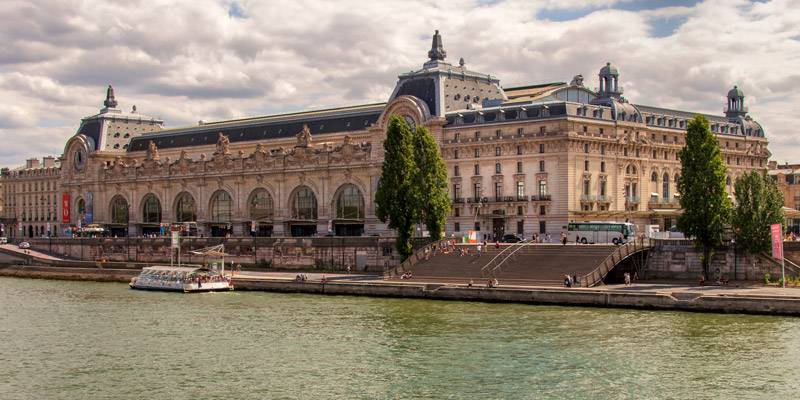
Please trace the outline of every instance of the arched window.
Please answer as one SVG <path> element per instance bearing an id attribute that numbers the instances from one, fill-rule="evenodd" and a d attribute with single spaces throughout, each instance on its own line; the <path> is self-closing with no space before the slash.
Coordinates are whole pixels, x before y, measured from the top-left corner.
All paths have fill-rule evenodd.
<path id="1" fill-rule="evenodd" d="M 147 223 L 160 223 L 162 218 L 162 212 L 161 205 L 159 199 L 152 193 L 145 196 L 143 203 L 142 210 L 142 222 Z"/>
<path id="2" fill-rule="evenodd" d="M 80 198 L 77 202 L 76 209 L 77 207 L 78 216 L 82 219 L 86 212 L 86 208 L 84 199 Z"/>
<path id="3" fill-rule="evenodd" d="M 658 181 L 658 177 L 656 172 L 654 170 L 651 175 L 651 180 L 652 182 L 656 182 Z"/>
<path id="4" fill-rule="evenodd" d="M 123 196 L 117 195 L 112 198 L 110 205 L 111 223 L 116 224 L 127 224 L 129 219 L 128 203 Z"/>
<path id="5" fill-rule="evenodd" d="M 631 167 L 629 164 L 626 168 L 626 174 L 631 174 Z"/>
<path id="6" fill-rule="evenodd" d="M 663 182 L 662 187 L 663 185 L 662 195 L 664 199 L 668 199 L 669 197 L 670 180 L 669 175 L 665 172 L 663 176 Z"/>
<path id="7" fill-rule="evenodd" d="M 271 220 L 274 215 L 274 205 L 272 197 L 266 189 L 258 188 L 253 191 L 250 197 L 249 208 L 250 218 L 255 221 L 264 220 Z"/>
<path id="8" fill-rule="evenodd" d="M 637 169 L 635 165 L 631 165 L 631 174 L 636 175 L 637 173 Z"/>
<path id="9" fill-rule="evenodd" d="M 210 202 L 210 213 L 211 221 L 216 222 L 230 222 L 232 215 L 232 199 L 228 192 L 221 190 L 217 190 L 212 196 Z"/>
<path id="10" fill-rule="evenodd" d="M 312 190 L 306 186 L 300 186 L 295 192 L 290 205 L 293 219 L 304 220 L 317 220 L 317 200 Z"/>
<path id="11" fill-rule="evenodd" d="M 354 184 L 348 184 L 341 189 L 336 201 L 336 219 L 364 219 L 364 199 L 359 189 Z"/>
<path id="12" fill-rule="evenodd" d="M 195 201 L 192 195 L 187 192 L 181 192 L 176 200 L 176 212 L 175 214 L 177 222 L 193 222 L 197 220 L 196 206 Z"/>

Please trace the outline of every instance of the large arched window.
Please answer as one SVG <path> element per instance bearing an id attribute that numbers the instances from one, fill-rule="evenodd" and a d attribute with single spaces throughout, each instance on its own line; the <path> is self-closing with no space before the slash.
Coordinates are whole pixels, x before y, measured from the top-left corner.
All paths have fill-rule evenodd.
<path id="1" fill-rule="evenodd" d="M 339 192 L 336 202 L 336 219 L 364 219 L 364 199 L 359 189 L 354 184 L 346 184 Z"/>
<path id="2" fill-rule="evenodd" d="M 291 202 L 292 219 L 305 220 L 317 220 L 317 203 L 316 198 L 312 190 L 306 186 L 300 186 L 295 192 Z"/>
<path id="3" fill-rule="evenodd" d="M 658 181 L 658 177 L 656 172 L 654 170 L 651 175 L 651 180 L 652 182 L 656 182 Z"/>
<path id="4" fill-rule="evenodd" d="M 176 212 L 175 214 L 177 222 L 193 222 L 197 220 L 196 206 L 195 201 L 192 195 L 187 192 L 183 192 L 178 195 L 176 202 Z"/>
<path id="5" fill-rule="evenodd" d="M 80 218 L 84 218 L 86 212 L 86 208 L 84 199 L 80 198 L 77 200 L 76 207 L 79 219 Z"/>
<path id="6" fill-rule="evenodd" d="M 248 202 L 249 208 L 250 218 L 255 221 L 272 220 L 274 216 L 274 205 L 272 197 L 266 189 L 260 188 L 254 190 L 250 196 L 250 201 Z"/>
<path id="7" fill-rule="evenodd" d="M 129 219 L 129 210 L 128 203 L 123 196 L 117 195 L 112 198 L 110 205 L 111 223 L 116 224 L 127 224 Z"/>
<path id="8" fill-rule="evenodd" d="M 147 223 L 160 223 L 162 218 L 162 212 L 161 205 L 159 199 L 152 193 L 145 196 L 143 203 L 142 210 L 142 222 Z"/>
<path id="9" fill-rule="evenodd" d="M 670 188 L 670 179 L 669 175 L 665 172 L 663 176 L 663 191 L 662 189 L 663 194 L 662 195 L 664 199 L 668 199 L 669 198 Z"/>
<path id="10" fill-rule="evenodd" d="M 210 217 L 213 222 L 231 222 L 233 204 L 231 196 L 225 190 L 217 190 L 212 196 L 210 202 Z"/>

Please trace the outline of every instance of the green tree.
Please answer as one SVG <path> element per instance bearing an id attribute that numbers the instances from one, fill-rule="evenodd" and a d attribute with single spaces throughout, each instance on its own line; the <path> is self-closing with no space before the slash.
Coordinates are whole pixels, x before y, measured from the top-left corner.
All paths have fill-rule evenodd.
<path id="1" fill-rule="evenodd" d="M 416 196 L 417 194 L 416 205 L 419 220 L 424 222 L 433 240 L 441 240 L 447 218 L 451 210 L 451 203 L 447 189 L 447 172 L 445 164 L 441 156 L 438 145 L 433 137 L 425 127 L 418 127 L 414 139 L 414 155 L 416 168 L 416 175 L 413 180 Z"/>
<path id="2" fill-rule="evenodd" d="M 737 244 L 751 254 L 757 254 L 771 250 L 770 224 L 784 223 L 783 208 L 783 195 L 779 190 L 775 181 L 767 175 L 766 171 L 752 171 L 737 178 L 735 184 L 735 195 L 737 204 L 733 212 L 732 223 L 737 232 Z"/>
<path id="3" fill-rule="evenodd" d="M 377 217 L 383 222 L 389 222 L 388 227 L 397 231 L 396 247 L 402 259 L 407 258 L 412 252 L 411 238 L 413 234 L 418 215 L 415 202 L 416 196 L 413 181 L 416 171 L 416 165 L 414 159 L 413 135 L 409 126 L 402 118 L 394 115 L 390 119 L 384 143 L 384 159 L 382 167 L 381 178 L 375 197 Z"/>
<path id="4" fill-rule="evenodd" d="M 702 263 L 704 277 L 708 277 L 708 269 L 715 248 L 721 244 L 723 230 L 730 217 L 731 203 L 725 190 L 726 177 L 727 173 L 716 138 L 709 128 L 709 124 L 705 117 L 699 115 L 690 121 L 687 128 L 686 145 L 679 153 L 682 171 L 678 186 L 681 195 L 680 202 L 683 212 L 678 219 L 678 228 L 694 240 L 695 246 L 703 250 Z"/>

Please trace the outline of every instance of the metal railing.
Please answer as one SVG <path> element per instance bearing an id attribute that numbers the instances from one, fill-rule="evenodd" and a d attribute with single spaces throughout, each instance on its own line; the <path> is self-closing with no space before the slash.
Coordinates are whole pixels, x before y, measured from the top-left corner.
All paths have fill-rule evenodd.
<path id="1" fill-rule="evenodd" d="M 488 276 L 493 277 L 496 271 L 498 271 L 505 263 L 507 261 L 516 254 L 519 250 L 523 249 L 528 242 L 527 241 L 523 241 L 508 247 L 514 249 L 488 271 Z M 487 273 L 482 269 L 482 276 L 487 276 Z M 514 246 L 518 244 L 520 246 Z"/>
<path id="2" fill-rule="evenodd" d="M 522 241 L 508 246 L 496 255 L 481 268 L 481 275 L 486 277 L 486 271 L 491 268 L 492 272 L 496 267 L 491 267 L 492 264 L 496 262 L 496 260 L 505 254 L 510 251 L 515 252 L 514 248 L 522 248 L 524 244 L 528 243 L 527 239 Z M 504 259 L 499 262 L 502 263 L 507 258 L 502 258 Z"/>
<path id="3" fill-rule="evenodd" d="M 384 272 L 384 277 L 390 278 L 391 277 L 398 276 L 403 273 L 410 270 L 410 268 L 417 264 L 421 261 L 426 259 L 426 255 L 432 252 L 434 248 L 441 249 L 441 244 L 446 241 L 451 239 L 444 239 L 430 243 L 414 252 L 405 260 L 399 265 Z"/>
<path id="4" fill-rule="evenodd" d="M 618 264 L 633 254 L 653 247 L 652 240 L 637 240 L 620 246 L 603 260 L 592 272 L 582 277 L 581 282 L 581 287 L 592 287 L 602 282 L 609 272 Z"/>

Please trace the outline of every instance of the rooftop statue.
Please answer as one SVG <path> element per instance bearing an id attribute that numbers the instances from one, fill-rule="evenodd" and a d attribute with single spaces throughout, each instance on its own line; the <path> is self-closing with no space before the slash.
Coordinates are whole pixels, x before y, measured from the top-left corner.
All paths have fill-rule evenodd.
<path id="1" fill-rule="evenodd" d="M 230 143 L 229 138 L 220 132 L 218 135 L 218 141 L 216 145 L 216 149 L 214 155 L 230 155 Z"/>
<path id="2" fill-rule="evenodd" d="M 297 137 L 297 143 L 296 147 L 310 147 L 312 140 L 311 132 L 307 124 L 304 123 L 302 131 L 298 133 Z"/>
<path id="3" fill-rule="evenodd" d="M 154 141 L 150 140 L 149 143 L 148 149 L 147 151 L 145 160 L 152 161 L 157 161 L 159 160 L 159 156 L 157 147 Z"/>

